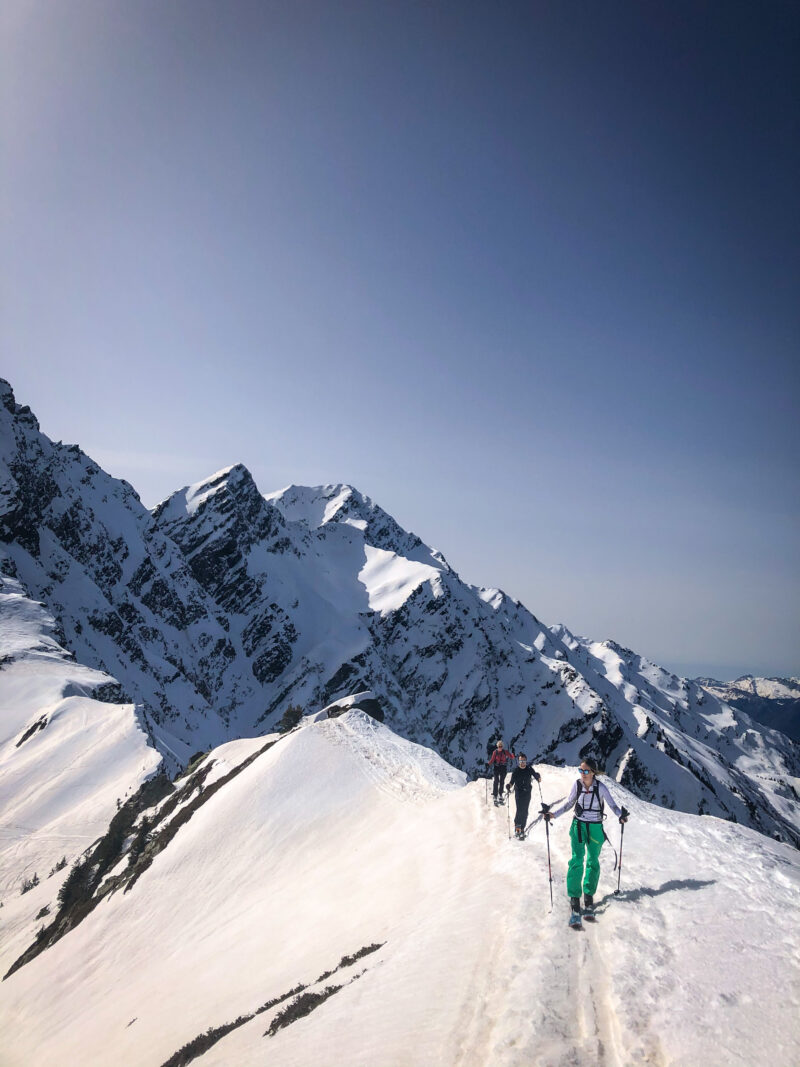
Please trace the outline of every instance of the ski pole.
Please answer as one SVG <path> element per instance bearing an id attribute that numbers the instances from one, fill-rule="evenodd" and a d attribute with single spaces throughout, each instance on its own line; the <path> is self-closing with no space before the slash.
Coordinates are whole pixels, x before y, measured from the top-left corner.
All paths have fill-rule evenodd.
<path id="1" fill-rule="evenodd" d="M 618 895 L 620 891 L 620 884 L 622 864 L 622 855 L 624 831 L 625 822 L 623 820 L 620 824 L 620 845 L 618 869 L 618 884 L 614 895 Z M 626 819 L 629 813 L 623 805 L 622 812 L 622 817 Z"/>
<path id="2" fill-rule="evenodd" d="M 510 824 L 510 791 L 507 791 L 506 803 L 507 809 L 507 817 L 508 835 L 509 841 L 511 837 Z"/>
<path id="3" fill-rule="evenodd" d="M 550 887 L 551 911 L 553 907 L 553 899 L 552 876 L 549 835 L 549 821 L 546 817 L 545 820 L 547 847 L 548 873 Z M 549 813 L 550 807 L 542 801 L 542 817 Z"/>

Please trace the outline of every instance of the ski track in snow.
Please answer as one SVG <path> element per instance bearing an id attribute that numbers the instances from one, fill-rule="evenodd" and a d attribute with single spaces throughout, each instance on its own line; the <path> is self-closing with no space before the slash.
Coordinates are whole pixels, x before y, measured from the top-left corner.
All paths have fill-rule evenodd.
<path id="1" fill-rule="evenodd" d="M 777 857 L 760 867 L 743 865 L 695 878 L 673 878 L 654 885 L 632 885 L 623 854 L 622 890 L 616 897 L 611 848 L 603 849 L 596 921 L 579 932 L 568 929 L 565 877 L 569 851 L 567 815 L 551 828 L 554 906 L 550 911 L 545 839 L 541 823 L 524 843 L 508 841 L 508 853 L 498 858 L 498 869 L 510 876 L 514 906 L 495 936 L 453 1067 L 477 1063 L 501 1067 L 554 1067 L 590 1063 L 606 1067 L 713 1064 L 795 1064 L 800 1050 L 796 1032 L 792 1049 L 749 1030 L 750 1013 L 765 1011 L 785 1038 L 786 1025 L 780 1026 L 781 1001 L 765 1010 L 751 982 L 763 975 L 742 970 L 741 962 L 766 954 L 767 965 L 790 957 L 797 965 L 797 939 L 790 908 L 775 906 L 766 887 L 772 884 L 797 893 L 796 867 Z M 725 949 L 714 925 L 714 909 L 704 904 L 692 919 L 697 894 L 725 897 L 726 917 L 741 911 L 741 937 Z M 702 851 L 704 833 L 689 826 L 666 831 L 685 858 L 679 870 L 691 870 Z M 665 1049 L 662 1034 L 681 1029 L 676 1019 L 687 1020 L 702 1011 L 709 1039 L 700 1043 L 690 1022 L 690 1040 L 678 1039 Z M 763 916 L 772 918 L 770 944 L 752 930 L 748 903 L 764 894 Z M 507 837 L 507 817 L 489 806 L 486 820 L 496 845 Z M 717 834 L 724 840 L 737 832 L 721 822 Z M 626 849 L 638 847 L 629 823 Z M 686 941 L 685 925 L 692 928 L 692 937 Z M 797 1008 L 796 993 L 789 1002 Z"/>
<path id="2" fill-rule="evenodd" d="M 514 1067 L 535 1063 L 552 1067 L 580 1062 L 600 1065 L 618 1062 L 605 1054 L 612 1041 L 612 1017 L 601 975 L 587 940 L 566 929 L 564 904 L 563 881 L 554 875 L 554 910 L 550 909 L 545 847 L 532 836 L 525 842 L 507 841 L 507 811 L 498 819 L 493 807 L 487 809 L 488 837 L 495 847 L 506 838 L 508 853 L 499 855 L 497 866 L 512 882 L 513 892 L 509 894 L 513 909 L 495 938 L 488 966 L 480 973 L 479 1010 L 471 1012 L 473 1022 L 453 1067 L 466 1067 L 470 1064 L 501 1064 Z M 553 865 L 564 859 L 562 848 L 551 847 Z"/>
<path id="3" fill-rule="evenodd" d="M 346 745 L 363 760 L 361 768 L 377 790 L 406 802 L 423 803 L 438 796 L 443 788 L 454 789 L 466 784 L 466 775 L 450 766 L 432 750 L 400 738 L 374 720 L 364 717 L 349 716 L 342 720 L 323 720 L 318 726 L 333 745 Z M 376 734 L 380 734 L 380 743 L 376 745 Z"/>

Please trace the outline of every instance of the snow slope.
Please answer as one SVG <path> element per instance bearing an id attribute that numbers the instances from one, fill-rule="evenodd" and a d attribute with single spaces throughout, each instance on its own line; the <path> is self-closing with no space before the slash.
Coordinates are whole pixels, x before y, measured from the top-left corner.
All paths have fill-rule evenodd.
<path id="1" fill-rule="evenodd" d="M 160 767 L 162 759 L 148 739 L 133 705 L 107 702 L 119 688 L 109 676 L 75 663 L 59 644 L 55 621 L 42 606 L 28 598 L 20 582 L 0 572 L 0 888 L 2 944 L 7 948 L 29 937 L 34 916 L 49 903 L 64 877 L 53 870 L 60 863 L 70 863 L 105 832 L 118 802 Z M 22 885 L 36 881 L 40 884 L 23 895 Z"/>
<path id="2" fill-rule="evenodd" d="M 184 1045 L 210 1028 L 240 1022 L 195 1062 L 211 1065 L 395 1067 L 602 1064 L 708 1064 L 787 1065 L 800 1062 L 796 1016 L 799 936 L 795 913 L 800 874 L 797 851 L 738 825 L 658 808 L 609 783 L 633 814 L 625 833 L 620 895 L 616 896 L 610 849 L 604 853 L 597 924 L 579 934 L 568 930 L 564 880 L 569 819 L 564 816 L 550 831 L 556 907 L 550 911 L 544 832 L 539 824 L 523 844 L 508 839 L 506 811 L 486 804 L 484 782 L 466 784 L 461 773 L 356 710 L 335 719 L 306 722 L 288 736 L 236 741 L 204 758 L 184 784 L 183 809 L 192 795 L 197 809 L 130 885 L 104 898 L 83 922 L 0 984 L 5 1067 L 164 1064 Z M 258 1010 L 300 986 L 311 992 L 342 986 L 305 1016 L 266 1036 L 280 1011 L 304 993 Z M 552 802 L 566 794 L 575 769 L 542 767 L 544 796 Z M 619 826 L 608 824 L 615 844 Z"/>

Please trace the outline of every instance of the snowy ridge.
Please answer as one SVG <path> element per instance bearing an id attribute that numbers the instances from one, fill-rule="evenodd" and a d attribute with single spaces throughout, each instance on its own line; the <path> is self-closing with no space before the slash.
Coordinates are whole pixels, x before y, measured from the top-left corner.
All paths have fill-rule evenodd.
<path id="1" fill-rule="evenodd" d="M 463 787 L 466 783 L 466 776 L 449 765 L 431 750 L 401 738 L 362 712 L 353 711 L 340 720 L 330 720 L 319 727 L 331 743 L 348 745 L 362 762 L 362 768 L 379 788 L 400 795 L 406 800 L 425 801 L 438 794 Z"/>
<path id="2" fill-rule="evenodd" d="M 30 937 L 35 915 L 54 895 L 67 873 L 53 875 L 58 864 L 68 865 L 104 832 L 119 802 L 157 771 L 163 760 L 149 741 L 133 704 L 109 703 L 120 687 L 109 676 L 76 663 L 57 642 L 54 619 L 40 605 L 29 599 L 19 581 L 0 574 L 0 866 L 0 899 L 2 903 L 2 946 L 5 953 L 21 950 Z M 23 884 L 39 883 L 23 896 L 20 891 Z"/>
<path id="3" fill-rule="evenodd" d="M 484 782 L 465 784 L 459 773 L 355 710 L 336 719 L 305 723 L 247 763 L 217 791 L 185 822 L 127 892 L 111 893 L 75 928 L 0 984 L 0 1017 L 6 1020 L 5 1065 L 107 1064 L 164 1064 L 179 1049 L 212 1028 L 223 1028 L 202 1056 L 203 1065 L 354 1065 L 392 1064 L 515 1067 L 591 1062 L 615 1067 L 633 1063 L 746 1063 L 752 1067 L 798 1062 L 800 1044 L 791 1004 L 798 973 L 798 934 L 793 911 L 800 882 L 798 851 L 725 821 L 681 814 L 645 803 L 611 781 L 611 790 L 629 809 L 619 896 L 609 849 L 604 851 L 596 925 L 578 936 L 567 929 L 564 882 L 569 818 L 556 821 L 550 833 L 556 907 L 550 912 L 544 833 L 536 825 L 524 845 L 507 837 L 506 813 L 486 804 Z M 568 791 L 576 769 L 542 767 L 542 791 L 551 802 Z M 300 987 L 313 994 L 334 990 L 299 1019 L 277 1029 L 278 1013 L 301 997 Z M 395 788 L 398 773 L 415 788 Z M 608 833 L 618 845 L 619 829 L 612 821 Z"/>
<path id="4" fill-rule="evenodd" d="M 289 705 L 310 713 L 369 689 L 376 706 L 371 712 L 408 739 L 431 749 L 472 776 L 483 771 L 488 747 L 499 737 L 536 760 L 562 766 L 594 754 L 612 777 L 645 800 L 740 822 L 785 840 L 800 843 L 799 763 L 796 745 L 695 683 L 679 679 L 618 645 L 575 637 L 566 627 L 546 627 L 526 608 L 497 589 L 479 589 L 462 581 L 445 560 L 354 487 L 339 484 L 312 488 L 293 486 L 265 497 L 240 463 L 181 490 L 148 514 L 130 487 L 105 475 L 78 448 L 51 443 L 5 383 L 0 390 L 0 533 L 12 572 L 51 613 L 76 659 L 115 678 L 128 699 L 136 703 L 171 772 L 218 744 L 276 729 Z"/>

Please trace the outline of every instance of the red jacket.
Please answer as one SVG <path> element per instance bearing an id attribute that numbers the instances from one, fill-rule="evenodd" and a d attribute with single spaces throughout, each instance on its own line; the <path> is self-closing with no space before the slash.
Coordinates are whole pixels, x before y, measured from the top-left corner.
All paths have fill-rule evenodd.
<path id="1" fill-rule="evenodd" d="M 508 750 L 502 749 L 494 749 L 489 760 L 489 764 L 498 764 L 504 766 L 509 762 L 516 758 L 513 753 Z"/>

